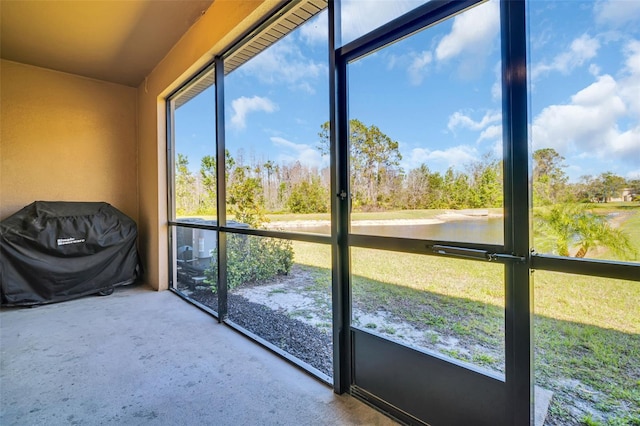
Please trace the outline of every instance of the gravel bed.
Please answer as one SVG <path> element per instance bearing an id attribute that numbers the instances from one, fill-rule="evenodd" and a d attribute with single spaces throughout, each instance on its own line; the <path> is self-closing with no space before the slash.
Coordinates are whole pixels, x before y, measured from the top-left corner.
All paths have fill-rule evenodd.
<path id="1" fill-rule="evenodd" d="M 333 372 L 332 338 L 330 334 L 297 319 L 289 317 L 286 313 L 275 311 L 264 305 L 251 302 L 239 295 L 228 294 L 228 318 L 236 324 L 246 329 L 331 377 Z M 188 296 L 206 306 L 213 307 L 216 311 L 218 304 L 217 295 L 208 290 L 191 290 Z"/>

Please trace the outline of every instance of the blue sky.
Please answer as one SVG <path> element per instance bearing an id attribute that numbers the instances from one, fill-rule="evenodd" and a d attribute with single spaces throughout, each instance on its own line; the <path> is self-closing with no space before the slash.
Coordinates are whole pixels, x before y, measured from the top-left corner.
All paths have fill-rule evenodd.
<path id="1" fill-rule="evenodd" d="M 573 182 L 581 176 L 611 171 L 628 178 L 640 178 L 640 0 L 604 0 L 593 2 L 565 1 L 531 1 L 528 9 L 529 27 L 530 136 L 533 149 L 552 147 L 565 157 L 566 171 Z M 350 117 L 375 125 L 400 144 L 403 169 L 408 170 L 424 163 L 433 171 L 443 171 L 450 166 L 463 171 L 465 166 L 486 154 L 501 157 L 501 116 L 499 7 L 497 2 L 491 1 L 348 65 Z M 225 83 L 227 146 L 234 157 L 241 151 L 246 162 L 271 160 L 281 164 L 298 161 L 311 166 L 328 166 L 328 160 L 317 151 L 319 126 L 328 119 L 328 73 L 325 12 L 227 76 Z M 197 170 L 201 156 L 214 153 L 213 90 L 208 90 L 176 111 L 176 151 L 189 155 L 191 169 Z M 381 0 L 366 2 L 352 0 L 342 5 L 343 41 L 349 41 L 422 2 Z"/>

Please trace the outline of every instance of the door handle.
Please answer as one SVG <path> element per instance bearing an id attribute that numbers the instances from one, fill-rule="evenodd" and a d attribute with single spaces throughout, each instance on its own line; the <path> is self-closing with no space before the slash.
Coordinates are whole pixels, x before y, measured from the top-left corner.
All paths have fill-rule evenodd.
<path id="1" fill-rule="evenodd" d="M 503 253 L 491 253 L 487 250 L 475 249 L 442 245 L 433 245 L 431 247 L 434 252 L 441 255 L 454 256 L 454 257 L 481 260 L 503 262 L 511 261 L 516 262 L 526 262 L 526 257 Z"/>
<path id="2" fill-rule="evenodd" d="M 493 254 L 489 254 L 489 261 L 512 261 L 520 263 L 525 263 L 527 259 L 523 256 L 519 256 L 510 254 L 498 253 L 491 253 Z"/>

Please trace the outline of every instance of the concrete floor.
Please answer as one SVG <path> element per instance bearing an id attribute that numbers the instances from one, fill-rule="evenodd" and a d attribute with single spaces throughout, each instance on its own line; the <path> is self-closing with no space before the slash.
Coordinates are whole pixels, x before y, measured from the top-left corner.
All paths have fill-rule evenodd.
<path id="1" fill-rule="evenodd" d="M 148 425 L 395 425 L 392 420 L 351 397 L 335 395 L 331 389 L 199 310 L 170 292 L 156 292 L 142 286 L 117 288 L 113 295 L 105 297 L 92 296 L 61 303 L 33 308 L 3 308 L 0 313 L 0 425 L 100 425 L 105 424 Z"/>

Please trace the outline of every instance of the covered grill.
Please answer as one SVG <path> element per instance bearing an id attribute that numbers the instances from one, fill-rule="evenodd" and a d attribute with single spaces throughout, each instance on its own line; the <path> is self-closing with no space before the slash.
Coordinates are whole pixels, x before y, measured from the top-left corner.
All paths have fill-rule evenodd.
<path id="1" fill-rule="evenodd" d="M 109 293 L 114 287 L 133 283 L 141 271 L 136 247 L 137 229 L 135 222 L 110 204 L 102 202 L 58 202 L 36 201 L 0 222 L 0 271 L 1 301 L 3 305 L 32 305 L 56 302 L 95 293 Z"/>

